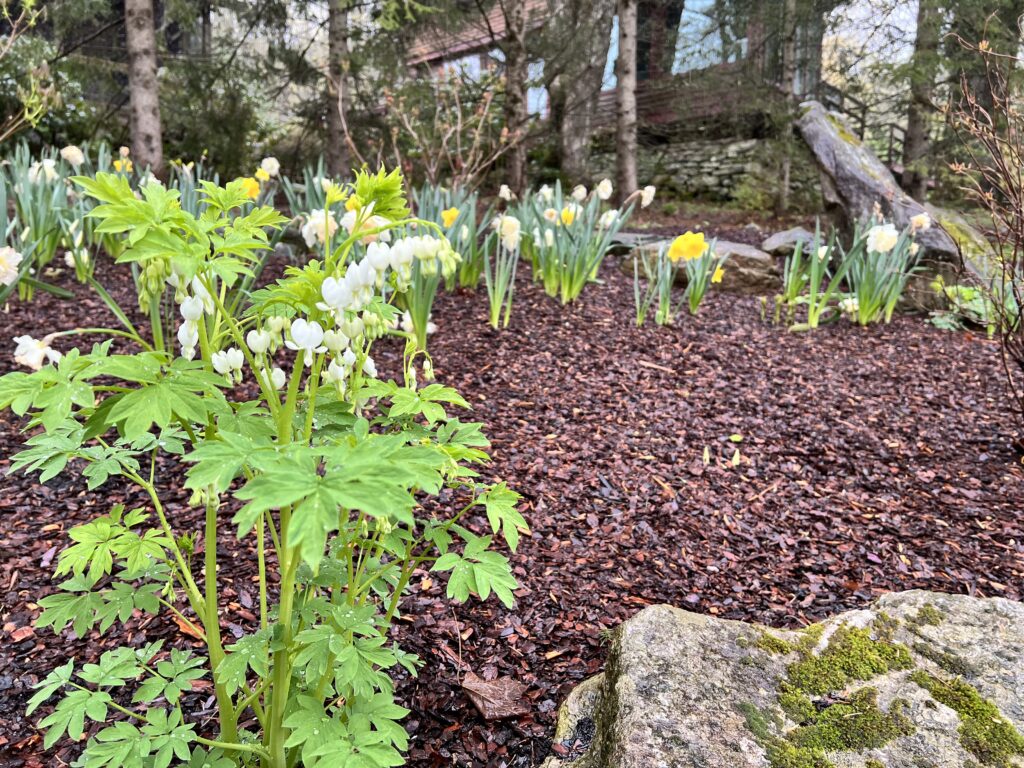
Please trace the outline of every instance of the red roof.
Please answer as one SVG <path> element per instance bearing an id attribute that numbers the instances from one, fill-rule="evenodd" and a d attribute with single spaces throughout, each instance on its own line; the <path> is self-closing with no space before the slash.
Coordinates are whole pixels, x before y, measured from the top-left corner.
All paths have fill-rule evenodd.
<path id="1" fill-rule="evenodd" d="M 406 57 L 407 63 L 411 66 L 443 60 L 449 60 L 469 53 L 488 49 L 506 38 L 506 26 L 502 3 L 496 1 L 485 14 L 471 14 L 457 26 L 443 20 L 432 23 L 418 35 L 410 47 Z M 548 0 L 524 0 L 527 31 L 541 26 L 551 13 Z"/>

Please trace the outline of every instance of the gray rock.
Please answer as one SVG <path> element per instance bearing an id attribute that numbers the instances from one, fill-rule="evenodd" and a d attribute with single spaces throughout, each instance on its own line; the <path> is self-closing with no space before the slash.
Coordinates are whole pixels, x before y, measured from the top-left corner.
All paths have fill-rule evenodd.
<path id="1" fill-rule="evenodd" d="M 715 253 L 729 257 L 724 266 L 724 275 L 721 285 L 722 289 L 733 293 L 754 294 L 763 294 L 775 291 L 781 288 L 781 274 L 774 258 L 768 253 L 753 246 L 718 239 L 715 245 Z"/>
<path id="2" fill-rule="evenodd" d="M 798 243 L 806 245 L 813 241 L 815 234 L 802 227 L 795 227 L 775 234 L 765 239 L 761 246 L 762 250 L 771 254 L 779 256 L 787 256 L 793 253 Z"/>
<path id="3" fill-rule="evenodd" d="M 913 216 L 929 210 L 903 192 L 890 171 L 879 159 L 855 134 L 839 114 L 828 112 L 819 102 L 809 101 L 801 105 L 802 114 L 798 122 L 800 132 L 813 153 L 821 172 L 822 191 L 826 204 L 837 211 L 846 228 L 869 217 L 877 203 L 887 219 L 894 222 L 899 229 L 905 227 Z M 984 244 L 983 248 L 986 253 L 992 252 L 983 237 L 961 219 L 954 221 L 956 232 L 946 230 L 946 224 L 955 218 L 947 212 L 931 209 L 932 216 L 940 225 L 918 234 L 917 241 L 931 257 L 959 264 L 958 244 L 967 241 L 976 245 Z M 977 270 L 983 269 L 984 263 L 975 263 L 975 254 L 965 251 L 967 265 Z"/>
<path id="4" fill-rule="evenodd" d="M 729 257 L 724 265 L 724 275 L 722 281 L 715 289 L 732 293 L 749 294 L 764 294 L 778 290 L 781 286 L 781 273 L 773 257 L 761 250 L 745 244 L 721 240 L 715 243 L 715 253 Z M 641 259 L 650 259 L 656 256 L 660 249 L 669 247 L 671 240 L 661 240 L 640 245 L 632 253 Z M 633 275 L 633 257 L 627 257 L 621 263 L 621 270 L 628 275 Z M 680 269 L 676 277 L 677 284 L 686 285 L 686 272 Z"/>
<path id="5" fill-rule="evenodd" d="M 816 754 L 834 768 L 861 768 L 880 764 L 890 768 L 966 768 L 980 764 L 1024 766 L 1024 754 L 1005 753 L 1002 762 L 989 762 L 976 744 L 961 738 L 961 726 L 969 715 L 955 711 L 925 686 L 928 681 L 961 686 L 998 708 L 1011 745 L 1024 729 L 1024 605 L 999 598 L 984 599 L 917 591 L 886 595 L 867 609 L 845 612 L 803 631 L 767 630 L 756 625 L 717 619 L 662 605 L 647 608 L 617 628 L 604 673 L 577 686 L 561 709 L 554 742 L 566 757 L 548 757 L 543 768 L 767 768 L 799 764 L 792 753 L 808 758 L 805 740 L 817 721 L 839 723 L 838 728 L 861 727 L 848 711 L 852 702 L 870 699 L 874 715 L 900 723 L 898 728 L 855 749 L 826 748 Z M 792 692 L 810 662 L 851 659 L 849 637 L 860 637 L 857 653 L 871 653 L 882 647 L 896 660 L 864 674 L 866 681 L 848 675 L 839 689 L 807 695 L 816 721 L 794 722 L 795 710 L 783 711 L 779 697 L 785 681 Z M 832 706 L 843 707 L 830 722 L 824 719 Z M 829 661 L 828 669 L 843 669 Z M 793 762 L 781 762 L 785 752 Z"/>

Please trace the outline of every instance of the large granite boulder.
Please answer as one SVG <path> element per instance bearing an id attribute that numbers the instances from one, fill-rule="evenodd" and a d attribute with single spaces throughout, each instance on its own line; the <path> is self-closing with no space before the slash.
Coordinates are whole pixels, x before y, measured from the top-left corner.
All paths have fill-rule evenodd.
<path id="1" fill-rule="evenodd" d="M 839 115 L 828 111 L 817 101 L 808 101 L 801 105 L 802 113 L 797 124 L 800 132 L 815 157 L 821 173 L 823 199 L 847 228 L 869 217 L 877 204 L 881 206 L 883 214 L 901 229 L 909 223 L 911 217 L 927 211 L 940 226 L 918 233 L 917 240 L 931 259 L 951 263 L 959 263 L 958 244 L 970 243 L 981 248 L 986 255 L 992 250 L 980 234 L 955 214 L 936 208 L 929 208 L 914 200 L 902 191 L 893 175 L 868 146 L 861 141 Z M 983 263 L 972 248 L 964 248 L 967 265 L 974 269 L 982 269 Z"/>
<path id="2" fill-rule="evenodd" d="M 728 257 L 724 267 L 724 274 L 720 285 L 716 285 L 715 289 L 733 293 L 763 295 L 774 292 L 781 288 L 781 272 L 774 258 L 769 254 L 753 246 L 719 239 L 715 244 L 715 254 Z M 634 249 L 631 256 L 624 259 L 621 264 L 623 272 L 633 275 L 633 256 L 642 259 L 650 259 L 655 258 L 660 249 L 669 247 L 671 240 L 660 240 L 640 245 Z M 676 279 L 678 284 L 685 285 L 686 280 L 685 270 L 681 269 L 677 272 Z"/>
<path id="3" fill-rule="evenodd" d="M 615 630 L 605 672 L 577 687 L 561 709 L 552 753 L 543 768 L 964 768 L 1024 766 L 1024 605 L 1010 601 L 914 591 L 887 595 L 868 608 L 844 613 L 800 631 L 785 631 L 708 617 L 663 605 L 647 608 Z"/>
<path id="4" fill-rule="evenodd" d="M 774 233 L 764 240 L 761 246 L 761 250 L 777 256 L 788 256 L 795 251 L 797 244 L 801 244 L 806 252 L 806 248 L 814 239 L 815 234 L 802 227 L 795 227 L 783 231 Z"/>

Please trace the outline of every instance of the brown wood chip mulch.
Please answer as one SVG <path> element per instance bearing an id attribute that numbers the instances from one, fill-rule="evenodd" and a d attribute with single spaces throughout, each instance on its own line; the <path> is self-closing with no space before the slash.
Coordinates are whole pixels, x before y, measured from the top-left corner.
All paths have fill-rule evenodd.
<path id="1" fill-rule="evenodd" d="M 915 588 L 1020 599 L 1024 590 L 1024 468 L 1011 446 L 1016 426 L 1007 409 L 996 344 L 979 334 L 942 332 L 909 315 L 867 330 L 843 323 L 799 336 L 761 321 L 758 299 L 712 294 L 698 318 L 683 317 L 677 328 L 634 328 L 631 281 L 607 263 L 601 285 L 588 286 L 581 300 L 565 309 L 520 275 L 511 327 L 498 333 L 487 327 L 484 291 L 441 296 L 434 311 L 439 330 L 430 342 L 438 377 L 467 397 L 494 444 L 489 476 L 506 480 L 524 496 L 523 511 L 533 530 L 512 558 L 521 587 L 513 611 L 492 600 L 453 608 L 444 598 L 444 580 L 424 573 L 414 580 L 394 635 L 427 663 L 418 678 L 398 680 L 399 700 L 409 708 L 410 765 L 535 765 L 547 754 L 559 703 L 575 684 L 602 669 L 606 631 L 650 603 L 667 602 L 718 617 L 793 627 L 866 603 L 883 592 Z M 43 485 L 21 474 L 4 477 L 0 505 L 0 623 L 0 765 L 57 766 L 72 760 L 79 746 L 64 742 L 47 754 L 23 710 L 34 683 L 70 654 L 85 662 L 113 645 L 162 639 L 180 646 L 193 642 L 168 618 L 141 617 L 106 637 L 78 639 L 31 629 L 39 598 L 53 590 L 50 573 L 68 528 L 107 511 L 113 501 L 143 505 L 142 495 L 116 482 L 92 494 L 71 474 Z M 8 338 L 110 320 L 103 306 L 79 286 L 74 303 L 41 295 L 31 305 L 15 302 L 3 317 L 3 350 L 14 349 Z M 251 541 L 237 543 L 224 510 L 225 632 L 239 635 L 253 625 L 256 595 Z M 483 679 L 511 678 L 525 684 L 529 715 L 486 722 L 460 684 L 469 671 Z M 162 476 L 181 531 L 200 526 L 169 465 Z M 0 416 L 0 473 L 20 444 L 19 425 L 9 412 Z M 195 717 L 208 726 L 214 707 L 207 682 L 188 698 Z M 383 375 L 397 375 L 400 349 L 386 343 L 377 358 Z M 1 352 L 0 372 L 14 368 L 8 351 Z M 115 292 L 126 297 L 130 286 L 122 279 Z"/>

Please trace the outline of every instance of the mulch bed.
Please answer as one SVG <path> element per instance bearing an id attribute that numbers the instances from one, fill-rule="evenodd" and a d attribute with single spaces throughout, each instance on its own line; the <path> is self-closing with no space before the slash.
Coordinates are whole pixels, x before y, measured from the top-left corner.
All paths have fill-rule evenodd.
<path id="1" fill-rule="evenodd" d="M 439 379 L 464 394 L 494 445 L 488 476 L 505 479 L 524 496 L 523 512 L 533 528 L 512 557 L 520 587 L 513 611 L 492 600 L 453 607 L 443 596 L 443 579 L 424 574 L 413 581 L 395 637 L 427 662 L 419 678 L 398 680 L 399 700 L 410 709 L 411 765 L 536 765 L 549 751 L 558 704 L 575 684 L 602 669 L 606 631 L 648 604 L 668 602 L 718 617 L 795 627 L 868 602 L 883 592 L 914 588 L 1020 599 L 1024 590 L 1024 480 L 994 343 L 977 334 L 940 332 L 913 316 L 864 330 L 844 323 L 799 336 L 761 321 L 758 299 L 712 294 L 698 318 L 684 317 L 675 328 L 634 328 L 631 282 L 608 263 L 601 274 L 606 284 L 587 288 L 580 301 L 564 309 L 521 275 L 510 329 L 491 331 L 483 292 L 440 296 L 433 315 L 440 328 L 430 343 Z M 168 618 L 146 617 L 103 637 L 75 638 L 31 630 L 38 598 L 52 591 L 51 570 L 68 528 L 107 511 L 112 502 L 143 505 L 142 495 L 116 482 L 91 494 L 72 473 L 43 486 L 21 474 L 6 477 L 0 501 L 0 622 L 0 764 L 33 766 L 67 764 L 79 747 L 64 742 L 47 754 L 23 710 L 32 684 L 70 654 L 86 662 L 113 645 L 163 640 L 183 647 L 192 641 Z M 74 303 L 40 296 L 30 305 L 14 302 L 3 320 L 4 337 L 43 333 L 108 317 L 101 304 L 78 286 Z M 251 542 L 235 541 L 224 513 L 225 632 L 242 633 L 254 621 Z M 530 715 L 485 723 L 459 684 L 469 671 L 487 680 L 507 675 L 526 684 Z M 200 527 L 200 511 L 189 509 L 170 465 L 161 476 L 181 531 Z M 23 440 L 10 412 L 0 415 L 0 472 Z M 198 688 L 186 701 L 207 725 L 214 709 L 209 689 Z M 397 373 L 400 349 L 383 342 L 376 358 L 384 376 Z M 13 369 L 9 352 L 2 353 L 0 372 Z M 127 298 L 130 285 L 122 279 L 115 292 Z"/>

